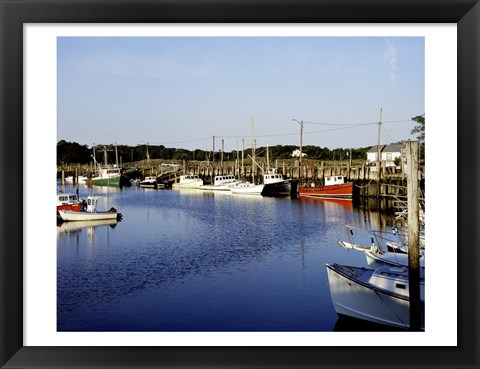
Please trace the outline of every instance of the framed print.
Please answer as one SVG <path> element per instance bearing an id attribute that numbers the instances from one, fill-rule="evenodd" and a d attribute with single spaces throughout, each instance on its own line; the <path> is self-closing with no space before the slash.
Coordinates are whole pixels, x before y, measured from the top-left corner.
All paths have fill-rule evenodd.
<path id="1" fill-rule="evenodd" d="M 386 1 L 33 1 L 0 0 L 1 18 L 1 109 L 0 110 L 0 368 L 76 368 L 125 367 L 138 368 L 378 368 L 479 367 L 478 341 L 478 183 L 480 6 L 476 0 Z M 439 27 L 437 34 L 448 36 L 455 33 L 440 33 L 440 26 L 456 27 L 456 59 L 447 48 L 425 61 L 425 72 L 435 69 L 434 90 L 452 89 L 450 96 L 458 96 L 442 103 L 458 114 L 452 117 L 453 123 L 441 121 L 429 128 L 430 132 L 444 132 L 437 140 L 433 170 L 444 174 L 434 177 L 438 203 L 434 209 L 444 208 L 445 214 L 438 214 L 440 222 L 427 231 L 436 234 L 435 253 L 453 262 L 436 269 L 436 301 L 427 308 L 435 312 L 436 325 L 428 332 L 395 332 L 395 335 L 377 335 L 378 332 L 301 332 L 293 329 L 287 333 L 266 328 L 259 331 L 204 332 L 201 317 L 197 321 L 198 329 L 161 332 L 140 331 L 138 335 L 128 335 L 128 326 L 100 331 L 86 332 L 57 318 L 55 287 L 60 283 L 54 271 L 59 260 L 51 260 L 50 232 L 37 225 L 44 216 L 45 193 L 36 183 L 50 176 L 52 163 L 56 159 L 50 132 L 55 116 L 31 117 L 44 108 L 38 98 L 38 91 L 46 96 L 62 90 L 55 77 L 36 84 L 33 95 L 30 80 L 60 65 L 62 38 L 52 32 L 49 36 L 54 43 L 37 42 L 41 35 L 63 26 L 63 35 L 78 36 L 72 31 L 64 31 L 70 26 L 103 28 L 101 35 L 133 35 L 134 29 L 161 25 L 175 36 L 179 29 L 190 29 L 189 37 L 203 27 L 213 30 L 218 36 L 229 37 L 229 26 L 257 27 L 254 34 L 287 35 L 295 27 L 400 27 L 408 35 L 408 27 Z M 32 171 L 32 151 L 46 160 L 34 164 L 45 169 Z M 432 333 L 449 336 L 445 341 L 428 341 Z M 44 66 L 39 55 L 45 54 L 53 57 L 53 63 Z M 390 57 L 390 76 L 394 80 L 396 58 Z M 456 240 L 458 245 L 443 245 L 442 240 Z M 436 39 L 436 50 L 442 50 L 442 39 Z M 448 76 L 456 74 L 456 87 Z M 425 45 L 426 52 L 431 52 L 432 43 Z M 435 110 L 436 106 L 425 104 L 427 110 Z"/>

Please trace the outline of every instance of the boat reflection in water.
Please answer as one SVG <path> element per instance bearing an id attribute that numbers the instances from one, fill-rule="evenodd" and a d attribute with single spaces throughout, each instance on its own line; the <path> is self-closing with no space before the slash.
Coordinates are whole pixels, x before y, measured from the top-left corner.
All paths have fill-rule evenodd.
<path id="1" fill-rule="evenodd" d="M 343 315 L 340 315 L 337 320 L 333 328 L 333 332 L 393 332 L 397 331 L 399 332 L 406 331 L 403 329 L 376 323 Z"/>
<path id="2" fill-rule="evenodd" d="M 353 204 L 351 199 L 329 199 L 309 197 L 299 197 L 298 199 L 303 202 L 307 203 L 309 202 L 317 204 L 323 204 L 324 208 L 330 210 L 340 209 L 349 210 L 353 210 Z"/>
<path id="3" fill-rule="evenodd" d="M 87 229 L 87 233 L 93 231 L 96 227 L 109 226 L 113 228 L 117 225 L 118 221 L 115 219 L 106 219 L 104 220 L 83 221 L 67 222 L 57 223 L 57 235 L 75 233 L 80 232 L 84 229 Z"/>

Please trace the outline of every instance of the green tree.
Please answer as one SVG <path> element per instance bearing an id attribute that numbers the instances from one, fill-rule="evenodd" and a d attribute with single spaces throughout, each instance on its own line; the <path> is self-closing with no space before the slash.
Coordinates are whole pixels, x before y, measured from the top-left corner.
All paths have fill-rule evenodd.
<path id="1" fill-rule="evenodd" d="M 424 143 L 425 141 L 425 114 L 410 118 L 418 124 L 412 129 L 411 134 L 416 135 L 420 143 Z"/>

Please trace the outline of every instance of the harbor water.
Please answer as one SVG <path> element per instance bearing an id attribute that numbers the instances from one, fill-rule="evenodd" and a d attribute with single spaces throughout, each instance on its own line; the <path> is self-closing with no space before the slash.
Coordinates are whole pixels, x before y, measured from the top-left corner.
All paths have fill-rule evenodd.
<path id="1" fill-rule="evenodd" d="M 57 331 L 96 332 L 114 331 L 143 332 L 262 332 L 294 332 L 356 330 L 355 326 L 338 318 L 331 301 L 325 264 L 334 262 L 349 265 L 366 265 L 364 253 L 343 249 L 336 243 L 340 240 L 348 241 L 347 224 L 363 231 L 392 227 L 395 217 L 355 206 L 349 201 L 336 201 L 262 197 L 196 190 L 157 190 L 134 187 L 121 188 L 105 187 L 79 187 L 80 199 L 92 194 L 103 196 L 101 206 L 106 210 L 113 207 L 124 216 L 117 224 L 97 225 L 73 222 L 57 224 Z M 75 187 L 66 186 L 65 192 L 75 192 Z M 361 328 L 367 330 L 376 328 L 368 325 Z"/>

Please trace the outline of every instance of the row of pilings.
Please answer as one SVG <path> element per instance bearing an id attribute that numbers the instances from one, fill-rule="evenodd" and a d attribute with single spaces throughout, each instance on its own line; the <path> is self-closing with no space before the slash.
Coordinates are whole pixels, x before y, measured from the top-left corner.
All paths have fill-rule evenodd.
<path id="1" fill-rule="evenodd" d="M 342 164 L 311 160 L 303 160 L 301 166 L 298 160 L 289 159 L 285 160 L 275 160 L 273 165 L 267 165 L 263 158 L 259 158 L 254 165 L 250 159 L 246 159 L 243 166 L 240 161 L 219 162 L 191 161 L 168 161 L 159 159 L 145 160 L 139 162 L 122 164 L 127 179 L 143 178 L 147 176 L 157 176 L 168 182 L 175 182 L 181 174 L 192 174 L 197 175 L 207 183 L 212 183 L 215 176 L 228 174 L 252 182 L 260 182 L 264 171 L 274 169 L 285 177 L 297 180 L 299 186 L 310 186 L 313 181 L 317 185 L 323 184 L 325 176 L 343 176 L 354 183 L 354 197 L 365 198 L 396 198 L 406 196 L 406 178 L 403 167 L 391 167 L 381 166 L 380 173 L 375 166 L 361 165 L 351 165 L 347 162 Z M 64 171 L 64 176 L 73 175 L 92 175 L 94 171 L 93 165 L 66 164 L 58 167 L 57 178 L 61 178 L 60 172 Z M 424 189 L 424 170 L 422 167 L 419 173 L 420 189 Z"/>

